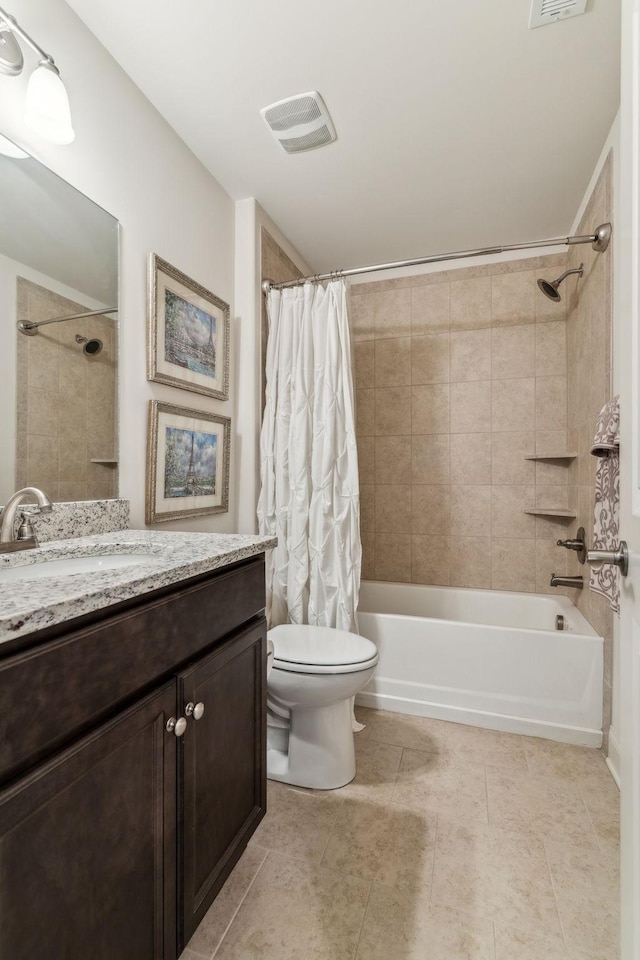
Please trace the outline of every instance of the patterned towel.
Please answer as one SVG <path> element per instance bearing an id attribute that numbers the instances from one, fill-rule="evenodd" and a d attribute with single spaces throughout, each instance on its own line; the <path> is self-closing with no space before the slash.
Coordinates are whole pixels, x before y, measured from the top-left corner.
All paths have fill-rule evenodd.
<path id="1" fill-rule="evenodd" d="M 619 398 L 616 396 L 605 404 L 600 413 L 591 453 L 599 458 L 596 477 L 593 549 L 611 550 L 617 548 L 619 533 L 619 503 L 620 489 L 619 466 L 619 439 L 620 419 Z M 590 575 L 590 589 L 608 599 L 612 610 L 619 614 L 620 604 L 619 568 L 610 564 L 603 564 L 601 569 L 592 569 Z"/>

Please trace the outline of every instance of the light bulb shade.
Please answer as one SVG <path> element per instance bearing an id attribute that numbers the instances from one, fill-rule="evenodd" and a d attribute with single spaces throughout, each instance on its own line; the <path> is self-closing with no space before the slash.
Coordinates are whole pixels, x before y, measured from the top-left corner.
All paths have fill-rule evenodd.
<path id="1" fill-rule="evenodd" d="M 72 126 L 69 101 L 66 89 L 55 66 L 47 61 L 42 60 L 30 78 L 27 89 L 25 105 L 25 122 L 28 127 L 49 141 L 62 145 L 70 143 L 75 139 L 75 134 Z"/>

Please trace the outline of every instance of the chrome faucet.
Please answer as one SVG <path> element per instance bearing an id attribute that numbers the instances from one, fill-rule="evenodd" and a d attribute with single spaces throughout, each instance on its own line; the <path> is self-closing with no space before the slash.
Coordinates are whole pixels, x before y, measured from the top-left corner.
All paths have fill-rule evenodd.
<path id="1" fill-rule="evenodd" d="M 40 489 L 33 487 L 26 487 L 17 491 L 11 496 L 0 515 L 0 552 L 5 552 L 31 548 L 37 545 L 33 528 L 30 518 L 38 514 L 51 512 L 52 505 L 48 497 Z M 17 537 L 14 537 L 15 520 L 19 505 L 28 499 L 35 499 L 39 508 L 29 514 L 22 513 L 22 522 L 18 531 Z"/>
<path id="2" fill-rule="evenodd" d="M 582 576 L 557 576 L 552 573 L 550 581 L 550 586 L 555 587 L 573 587 L 579 589 L 583 589 L 584 585 L 583 578 Z"/>

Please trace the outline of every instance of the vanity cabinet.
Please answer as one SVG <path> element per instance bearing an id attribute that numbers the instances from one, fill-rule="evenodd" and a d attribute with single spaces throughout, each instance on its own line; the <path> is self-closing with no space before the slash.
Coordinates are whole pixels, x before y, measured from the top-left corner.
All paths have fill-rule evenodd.
<path id="1" fill-rule="evenodd" d="M 223 884 L 266 810 L 266 623 L 264 619 L 264 567 L 260 557 L 103 610 L 82 622 L 73 621 L 29 638 L 33 642 L 0 656 L 0 698 L 4 730 L 0 752 L 0 960 L 125 960 L 175 960 Z M 16 743 L 17 715 L 26 727 Z M 7 729 L 14 741 L 8 748 Z"/>

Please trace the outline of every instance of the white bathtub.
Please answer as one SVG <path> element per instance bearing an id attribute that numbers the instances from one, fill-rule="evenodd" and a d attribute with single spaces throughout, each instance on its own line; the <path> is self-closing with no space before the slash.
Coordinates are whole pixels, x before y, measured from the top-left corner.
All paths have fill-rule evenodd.
<path id="1" fill-rule="evenodd" d="M 595 747 L 602 744 L 603 641 L 568 598 L 492 591 L 364 581 L 361 586 L 359 610 L 359 632 L 376 643 L 380 656 L 376 674 L 356 699 L 363 705 Z M 555 629 L 556 614 L 563 614 L 566 628 L 562 632 Z"/>

